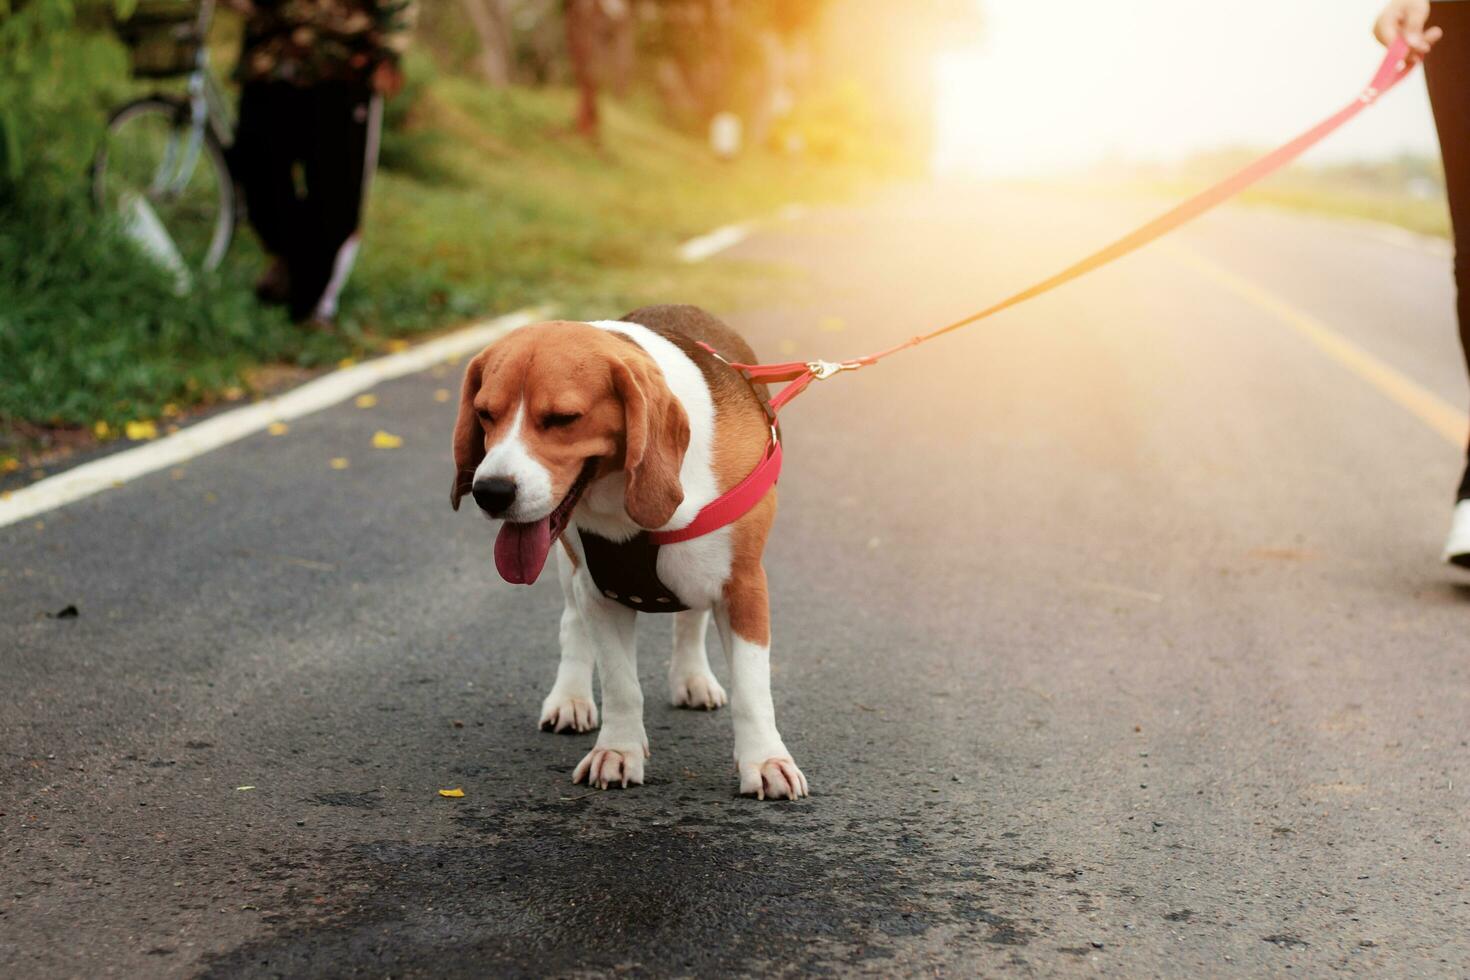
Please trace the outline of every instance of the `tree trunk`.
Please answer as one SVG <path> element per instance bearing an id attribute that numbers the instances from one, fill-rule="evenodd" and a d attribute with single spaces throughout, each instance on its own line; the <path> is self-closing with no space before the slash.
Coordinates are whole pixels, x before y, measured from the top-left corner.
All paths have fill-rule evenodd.
<path id="1" fill-rule="evenodd" d="M 469 18 L 480 40 L 480 52 L 477 60 L 481 73 L 488 84 L 498 87 L 508 85 L 511 79 L 511 40 L 507 13 L 503 0 L 461 0 L 461 4 Z"/>
<path id="2" fill-rule="evenodd" d="M 567 42 L 573 73 L 579 96 L 576 124 L 577 131 L 590 139 L 597 140 L 599 127 L 596 75 L 597 19 L 596 0 L 567 0 L 565 10 Z"/>

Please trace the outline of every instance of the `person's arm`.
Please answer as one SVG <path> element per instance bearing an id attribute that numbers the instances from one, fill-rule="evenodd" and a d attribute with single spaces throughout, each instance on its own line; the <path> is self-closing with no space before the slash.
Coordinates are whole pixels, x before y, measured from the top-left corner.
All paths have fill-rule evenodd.
<path id="1" fill-rule="evenodd" d="M 1428 54 L 1434 43 L 1442 37 L 1443 33 L 1439 27 L 1424 29 L 1431 9 L 1429 0 L 1390 0 L 1374 23 L 1374 36 L 1385 46 L 1391 45 L 1397 38 L 1403 37 L 1410 49 L 1409 57 L 1411 61 L 1416 61 Z"/>

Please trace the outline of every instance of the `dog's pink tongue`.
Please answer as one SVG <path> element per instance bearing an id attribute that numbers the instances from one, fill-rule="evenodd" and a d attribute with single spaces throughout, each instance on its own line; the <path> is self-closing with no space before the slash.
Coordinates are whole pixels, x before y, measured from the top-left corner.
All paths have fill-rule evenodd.
<path id="1" fill-rule="evenodd" d="M 533 523 L 504 523 L 496 539 L 495 548 L 496 566 L 503 579 L 512 584 L 532 584 L 536 581 L 546 562 L 551 545 L 550 521 L 549 517 Z"/>

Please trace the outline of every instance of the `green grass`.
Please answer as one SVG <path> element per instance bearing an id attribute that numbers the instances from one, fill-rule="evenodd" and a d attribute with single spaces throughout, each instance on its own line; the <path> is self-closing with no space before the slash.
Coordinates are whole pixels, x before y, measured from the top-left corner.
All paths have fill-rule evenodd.
<path id="1" fill-rule="evenodd" d="M 1397 226 L 1420 234 L 1448 238 L 1450 234 L 1449 213 L 1443 197 L 1423 198 L 1402 194 L 1292 180 L 1289 174 L 1280 181 L 1267 183 L 1242 195 L 1241 202 L 1323 215 L 1373 221 Z"/>
<path id="2" fill-rule="evenodd" d="M 1369 221 L 1392 225 L 1423 235 L 1449 238 L 1450 226 L 1447 205 L 1442 197 L 1416 197 L 1409 194 L 1311 179 L 1289 172 L 1244 191 L 1234 201 L 1239 204 L 1273 208 L 1329 217 Z M 1109 180 L 1102 184 L 1086 183 L 1093 191 L 1104 185 L 1110 193 L 1120 190 L 1181 201 L 1210 185 L 1210 180 L 1169 179 L 1116 182 Z"/>
<path id="3" fill-rule="evenodd" d="M 1389 224 L 1429 236 L 1450 237 L 1450 224 L 1441 168 L 1437 159 L 1408 155 L 1386 161 L 1291 167 L 1246 190 L 1238 197 L 1238 203 Z M 1257 150 L 1233 149 L 1206 154 L 1172 167 L 1115 164 L 1098 169 L 1082 186 L 1101 186 L 1182 200 L 1236 171 L 1261 155 Z"/>
<path id="4" fill-rule="evenodd" d="M 692 301 L 728 308 L 761 278 L 755 269 L 744 283 L 674 260 L 676 243 L 718 224 L 771 211 L 785 201 L 824 199 L 850 191 L 863 180 L 854 168 L 754 153 L 732 164 L 714 161 L 699 143 L 660 125 L 651 115 L 612 103 L 606 106 L 602 146 L 592 146 L 571 133 L 572 95 L 558 90 L 492 89 L 443 76 L 418 93 L 410 119 L 389 133 L 366 224 L 364 249 L 347 291 L 336 336 L 305 333 L 254 302 L 249 289 L 262 259 L 248 231 L 242 231 L 222 273 L 183 298 L 172 294 L 167 277 L 134 251 L 115 227 L 76 198 L 0 201 L 0 462 L 70 435 L 101 430 L 114 438 L 129 422 L 163 419 L 222 399 L 251 397 L 265 364 L 314 369 L 378 352 L 392 341 L 530 304 L 550 303 L 567 316 L 609 316 L 651 301 Z"/>

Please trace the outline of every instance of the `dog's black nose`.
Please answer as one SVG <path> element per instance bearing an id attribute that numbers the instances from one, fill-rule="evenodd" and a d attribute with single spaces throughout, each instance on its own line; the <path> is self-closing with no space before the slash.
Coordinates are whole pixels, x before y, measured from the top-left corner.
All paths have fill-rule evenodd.
<path id="1" fill-rule="evenodd" d="M 509 509 L 515 498 L 517 485 L 510 479 L 494 477 L 477 480 L 472 484 L 472 494 L 479 507 L 493 516 L 499 516 Z"/>

